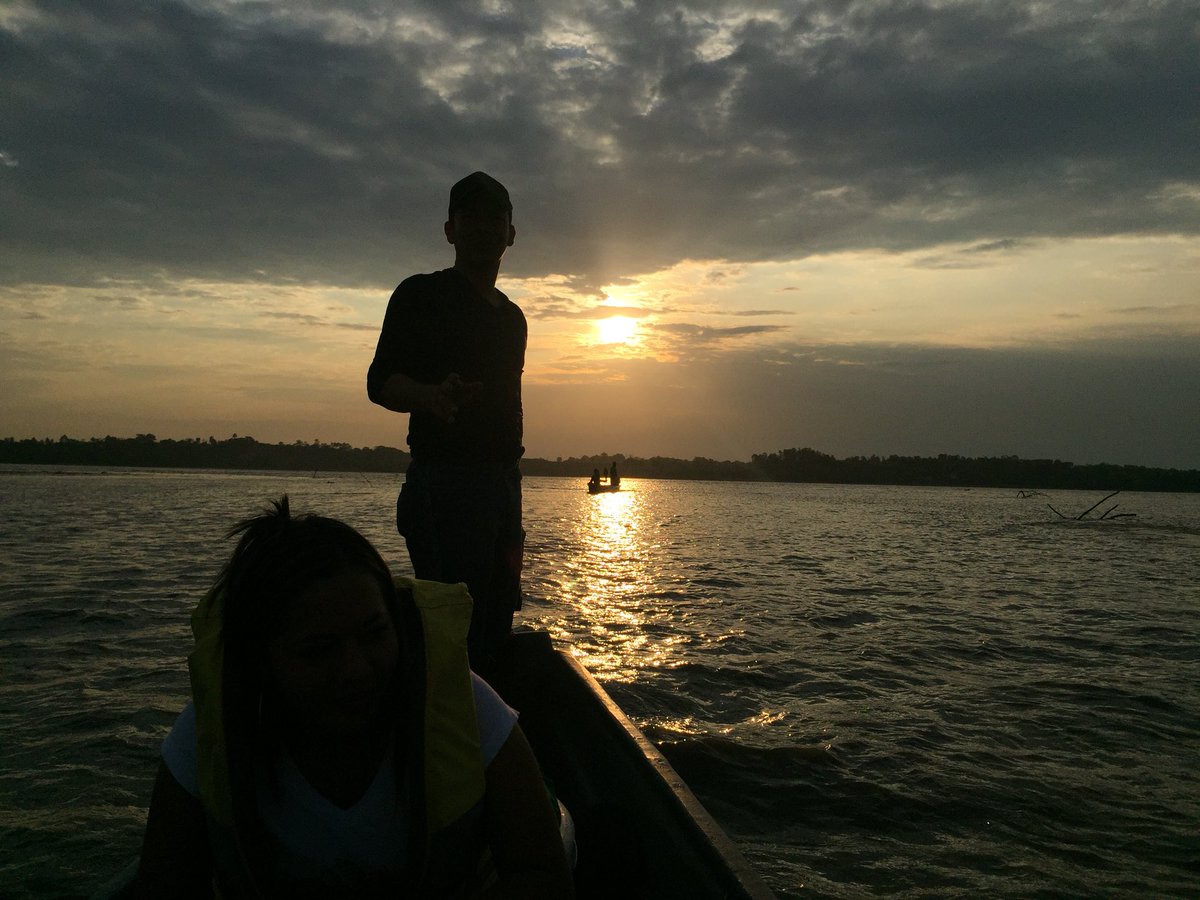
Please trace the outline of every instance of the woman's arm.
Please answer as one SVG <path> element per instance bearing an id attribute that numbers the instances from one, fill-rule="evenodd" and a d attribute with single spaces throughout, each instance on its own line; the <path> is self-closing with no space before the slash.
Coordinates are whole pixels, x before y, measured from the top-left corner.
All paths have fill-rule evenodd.
<path id="1" fill-rule="evenodd" d="M 160 762 L 152 794 L 134 896 L 139 899 L 168 897 L 172 900 L 188 900 L 212 897 L 212 865 L 206 829 L 205 815 L 200 801 L 181 787 L 164 764 Z"/>
<path id="2" fill-rule="evenodd" d="M 515 725 L 507 740 L 486 770 L 485 825 L 499 880 L 484 896 L 490 900 L 509 898 L 556 900 L 573 897 L 572 876 L 565 859 L 555 812 L 549 798 L 535 757 L 520 727 Z"/>

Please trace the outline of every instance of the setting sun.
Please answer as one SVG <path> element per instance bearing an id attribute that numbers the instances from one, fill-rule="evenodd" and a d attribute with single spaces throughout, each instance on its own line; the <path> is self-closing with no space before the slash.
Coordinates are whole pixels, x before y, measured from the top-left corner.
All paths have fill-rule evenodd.
<path id="1" fill-rule="evenodd" d="M 637 320 L 624 316 L 613 316 L 596 322 L 596 326 L 599 344 L 607 344 L 630 343 L 635 336 L 637 328 Z"/>

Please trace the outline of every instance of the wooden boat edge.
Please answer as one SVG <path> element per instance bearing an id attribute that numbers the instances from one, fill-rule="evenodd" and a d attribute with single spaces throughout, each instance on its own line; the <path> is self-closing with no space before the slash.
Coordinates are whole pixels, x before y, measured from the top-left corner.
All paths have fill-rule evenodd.
<path id="1" fill-rule="evenodd" d="M 625 792 L 631 803 L 660 825 L 658 832 L 640 835 L 646 843 L 661 843 L 655 849 L 665 856 L 672 843 L 685 859 L 666 864 L 680 866 L 695 863 L 686 874 L 694 883 L 692 892 L 677 895 L 768 900 L 776 897 L 665 757 L 626 714 L 593 675 L 573 656 L 555 648 L 547 632 L 528 630 L 513 633 L 508 655 L 514 669 L 536 684 L 514 689 L 502 662 L 493 685 L 510 704 L 521 711 L 522 725 L 548 776 L 554 774 L 553 744 L 541 730 L 549 706 L 556 721 L 566 715 L 570 725 L 552 724 L 556 732 L 573 727 L 583 736 L 579 758 L 594 763 L 602 770 L 595 773 L 582 771 L 583 766 L 567 764 L 573 776 L 599 779 L 590 795 Z M 579 813 L 579 796 L 570 797 L 565 789 L 561 795 L 568 807 Z M 620 744 L 620 760 L 596 751 L 607 742 L 607 749 L 616 752 Z M 587 832 L 581 828 L 581 857 Z"/>

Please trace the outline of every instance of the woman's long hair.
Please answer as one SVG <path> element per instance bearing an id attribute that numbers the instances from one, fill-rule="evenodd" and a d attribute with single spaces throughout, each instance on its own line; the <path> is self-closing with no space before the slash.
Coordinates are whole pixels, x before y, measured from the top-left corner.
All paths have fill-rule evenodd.
<path id="1" fill-rule="evenodd" d="M 348 573 L 364 573 L 377 582 L 397 632 L 403 656 L 403 629 L 390 570 L 376 549 L 355 529 L 336 519 L 310 514 L 293 515 L 286 493 L 261 514 L 242 521 L 228 532 L 228 538 L 238 538 L 234 551 L 217 578 L 215 589 L 224 594 L 222 633 L 224 646 L 223 685 L 223 716 L 229 753 L 230 777 L 240 794 L 254 782 L 254 768 L 263 766 L 279 747 L 279 712 L 271 685 L 265 676 L 268 642 L 283 629 L 297 597 L 317 581 Z"/>

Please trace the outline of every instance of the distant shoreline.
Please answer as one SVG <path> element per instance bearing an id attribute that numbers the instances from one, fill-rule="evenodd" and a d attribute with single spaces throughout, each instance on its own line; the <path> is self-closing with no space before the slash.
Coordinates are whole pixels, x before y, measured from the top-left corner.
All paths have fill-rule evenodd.
<path id="1" fill-rule="evenodd" d="M 749 462 L 659 457 L 641 458 L 617 454 L 550 460 L 529 457 L 521 461 L 522 474 L 585 478 L 615 463 L 623 477 L 689 480 L 977 487 L 999 487 L 1023 490 L 1061 489 L 1184 492 L 1200 493 L 1200 471 L 1108 464 L 1077 465 L 1059 460 L 1025 460 L 1014 456 L 970 458 L 943 454 L 936 457 L 879 456 L 838 458 L 807 448 L 755 454 Z M 392 447 L 356 448 L 344 443 L 305 442 L 266 444 L 247 436 L 216 439 L 159 440 L 151 433 L 129 438 L 0 439 L 0 463 L 229 470 L 402 473 L 410 461 L 409 453 Z"/>

